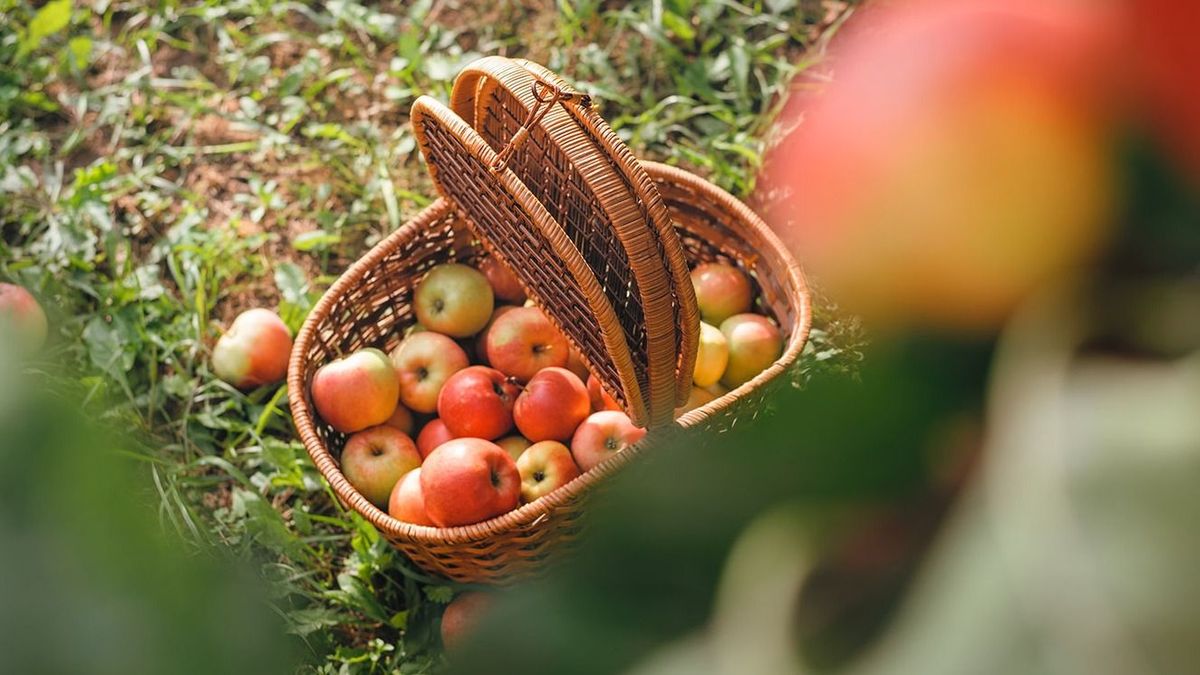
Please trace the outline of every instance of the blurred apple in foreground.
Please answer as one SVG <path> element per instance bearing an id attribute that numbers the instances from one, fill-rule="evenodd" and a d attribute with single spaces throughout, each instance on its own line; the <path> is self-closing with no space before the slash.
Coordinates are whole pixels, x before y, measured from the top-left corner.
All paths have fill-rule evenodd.
<path id="1" fill-rule="evenodd" d="M 11 330 L 21 342 L 24 350 L 29 352 L 36 351 L 44 344 L 48 329 L 46 316 L 41 306 L 30 292 L 21 286 L 0 282 L 0 336 Z M 284 371 L 286 371 L 286 354 L 284 360 Z M 288 351 L 290 350 L 290 337 Z"/>
<path id="2" fill-rule="evenodd" d="M 237 316 L 226 333 L 219 338 L 212 352 L 212 365 L 216 376 L 241 390 L 282 381 L 286 375 L 292 344 L 291 333 L 285 324 L 273 311 L 256 307 Z M 0 301 L 4 298 L 0 289 Z"/>
<path id="3" fill-rule="evenodd" d="M 783 116 L 785 124 L 804 119 L 770 154 L 762 185 L 769 221 L 836 300 L 879 324 L 918 323 L 954 329 L 987 329 L 996 326 L 1034 287 L 1089 260 L 1104 242 L 1114 186 L 1108 149 L 1117 22 L 1111 4 L 1056 0 L 931 0 L 869 7 L 851 20 L 832 48 L 833 82 L 811 100 L 794 99 Z"/>
<path id="4" fill-rule="evenodd" d="M 341 455 L 341 470 L 348 480 L 361 494 L 378 507 L 385 508 L 395 485 L 404 474 L 420 466 L 421 458 L 412 439 L 394 427 L 381 425 L 355 433 L 347 441 Z"/>
<path id="5" fill-rule="evenodd" d="M 1200 40 L 1196 40 L 1196 30 L 1200 23 L 1200 4 L 1194 0 L 1128 0 L 1130 15 L 1127 22 L 1133 35 L 1128 57 L 1133 61 L 1136 92 L 1140 97 L 1147 120 L 1153 126 L 1163 148 L 1174 156 L 1190 174 L 1194 182 L 1200 182 L 1200 88 L 1196 85 L 1200 69 Z"/>

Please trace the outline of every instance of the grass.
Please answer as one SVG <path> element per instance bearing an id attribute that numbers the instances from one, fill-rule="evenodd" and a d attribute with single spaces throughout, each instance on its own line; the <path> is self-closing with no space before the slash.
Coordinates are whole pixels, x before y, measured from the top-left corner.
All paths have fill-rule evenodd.
<path id="1" fill-rule="evenodd" d="M 458 68 L 482 54 L 524 55 L 566 74 L 595 96 L 603 113 L 638 154 L 692 168 L 739 195 L 750 195 L 772 116 L 790 79 L 810 64 L 825 33 L 844 9 L 844 3 L 786 0 L 751 2 L 681 0 L 624 5 L 590 0 L 511 4 L 427 1 L 372 4 L 343 0 L 317 7 L 267 0 L 50 3 L 0 0 L 0 278 L 23 284 L 39 295 L 51 316 L 53 341 L 41 365 L 96 416 L 146 439 L 141 455 L 162 523 L 199 548 L 217 546 L 258 562 L 270 583 L 273 604 L 305 648 L 308 672 L 427 672 L 440 661 L 435 622 L 456 589 L 422 575 L 391 549 L 365 521 L 339 508 L 292 431 L 283 385 L 242 394 L 211 376 L 208 349 L 233 316 L 252 305 L 274 307 L 296 329 L 319 294 L 353 260 L 430 200 L 432 192 L 407 122 L 407 109 L 420 93 L 445 98 Z M 828 315 L 816 331 L 804 367 L 851 368 L 855 328 Z"/>

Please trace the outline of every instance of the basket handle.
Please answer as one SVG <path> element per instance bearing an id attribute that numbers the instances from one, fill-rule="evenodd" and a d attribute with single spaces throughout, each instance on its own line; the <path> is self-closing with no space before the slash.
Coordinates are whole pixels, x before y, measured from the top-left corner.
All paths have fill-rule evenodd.
<path id="1" fill-rule="evenodd" d="M 494 174 L 503 171 L 507 166 L 510 156 L 528 139 L 530 129 L 538 125 L 552 106 L 557 103 L 563 104 L 565 108 L 567 103 L 590 105 L 590 96 L 569 88 L 549 83 L 535 75 L 535 80 L 531 87 L 532 94 L 535 101 L 523 123 L 501 151 L 496 156 L 489 166 L 489 170 Z"/>

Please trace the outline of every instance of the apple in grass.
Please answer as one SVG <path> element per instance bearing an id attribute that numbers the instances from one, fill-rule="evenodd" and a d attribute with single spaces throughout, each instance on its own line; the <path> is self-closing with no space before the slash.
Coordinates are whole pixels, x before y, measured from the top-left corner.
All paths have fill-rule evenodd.
<path id="1" fill-rule="evenodd" d="M 246 311 L 237 316 L 226 333 L 219 338 L 212 351 L 212 364 L 214 373 L 222 380 L 240 389 L 248 389 L 281 381 L 286 375 L 292 344 L 292 336 L 284 322 L 273 312 L 267 309 L 255 308 Z"/>
<path id="2" fill-rule="evenodd" d="M 420 482 L 427 512 L 431 520 L 440 527 L 451 527 L 477 523 L 502 514 L 516 508 L 519 503 L 521 490 L 521 478 L 515 462 L 509 454 L 494 443 L 478 438 L 458 438 L 440 445 L 426 459 L 422 467 Z"/>
<path id="3" fill-rule="evenodd" d="M 640 440 L 646 433 L 645 429 L 635 426 L 625 413 L 618 411 L 601 411 L 592 414 L 577 428 L 571 440 L 570 447 L 573 458 L 580 469 L 585 472 L 591 469 L 613 455 Z"/>
<path id="4" fill-rule="evenodd" d="M 511 310 L 517 308 L 513 305 L 500 305 L 495 308 L 491 317 L 488 322 L 480 332 L 476 335 L 474 347 L 476 357 L 478 362 L 484 365 L 490 365 L 487 355 L 486 348 L 486 340 L 491 328 L 499 317 Z"/>
<path id="5" fill-rule="evenodd" d="M 561 367 L 548 367 L 537 372 L 521 392 L 513 407 L 513 420 L 523 436 L 534 442 L 550 440 L 567 441 L 591 411 L 591 401 L 586 387 L 573 372 Z"/>
<path id="6" fill-rule="evenodd" d="M 388 501 L 388 512 L 393 518 L 416 525 L 429 526 L 434 526 L 433 522 L 429 517 L 425 507 L 424 498 L 420 483 L 421 468 L 417 467 L 403 475 L 392 491 Z"/>
<path id="7" fill-rule="evenodd" d="M 563 367 L 567 364 L 569 347 L 566 339 L 538 307 L 520 307 L 509 311 L 498 317 L 489 330 L 486 342 L 487 359 L 493 367 L 524 382 L 532 378 L 539 370 L 549 367 Z"/>
<path id="8" fill-rule="evenodd" d="M 717 327 L 728 317 L 749 311 L 752 303 L 752 290 L 749 280 L 745 274 L 736 267 L 724 263 L 711 262 L 698 265 L 691 272 L 691 277 L 699 310 L 703 321 Z"/>
<path id="9" fill-rule="evenodd" d="M 450 376 L 470 365 L 466 352 L 451 338 L 436 332 L 424 331 L 407 336 L 392 352 L 390 357 L 399 379 L 400 403 L 418 412 L 431 413 L 436 411 L 438 394 Z"/>
<path id="10" fill-rule="evenodd" d="M 458 595 L 447 605 L 442 617 L 440 629 L 443 645 L 447 651 L 453 651 L 469 634 L 480 618 L 488 609 L 492 602 L 492 597 L 487 593 L 475 591 L 468 591 Z"/>
<path id="11" fill-rule="evenodd" d="M 548 440 L 535 443 L 523 452 L 516 463 L 521 479 L 521 497 L 524 502 L 529 503 L 565 485 L 581 474 L 568 447 L 557 441 Z"/>
<path id="12" fill-rule="evenodd" d="M 435 418 L 424 425 L 417 437 L 416 441 L 419 453 L 424 460 L 427 456 L 435 449 L 442 444 L 456 437 L 449 430 L 441 419 Z"/>
<path id="13" fill-rule="evenodd" d="M 311 386 L 312 400 L 321 418 L 341 433 L 351 433 L 385 423 L 394 412 L 399 395 L 399 381 L 394 367 L 387 355 L 378 349 L 366 348 L 322 366 L 314 375 Z"/>
<path id="14" fill-rule="evenodd" d="M 613 397 L 605 391 L 599 379 L 593 375 L 589 374 L 587 381 L 587 388 L 593 411 L 613 410 L 618 411 L 622 410 L 621 407 Z"/>
<path id="15" fill-rule="evenodd" d="M 515 401 L 520 392 L 520 387 L 503 373 L 498 370 L 484 366 L 471 366 L 453 374 L 443 387 L 438 398 L 438 415 L 449 431 L 457 438 L 471 437 L 490 440 L 503 436 L 514 427 L 512 413 Z"/>
<path id="16" fill-rule="evenodd" d="M 722 322 L 720 330 L 725 336 L 729 346 L 729 360 L 720 382 L 723 386 L 733 389 L 750 380 L 767 368 L 779 358 L 783 349 L 783 337 L 778 328 L 766 317 L 750 313 L 743 313 L 731 317 Z"/>
<path id="17" fill-rule="evenodd" d="M 729 359 L 729 348 L 727 339 L 720 329 L 708 323 L 701 322 L 696 361 L 693 374 L 693 385 L 702 388 L 711 386 L 719 381 L 725 370 Z"/>
<path id="18" fill-rule="evenodd" d="M 495 298 L 508 303 L 518 305 L 526 301 L 526 293 L 515 274 L 495 257 L 489 256 L 482 259 L 479 263 L 478 268 L 492 287 Z"/>
<path id="19" fill-rule="evenodd" d="M 413 298 L 413 306 L 419 322 L 428 330 L 459 338 L 472 336 L 485 326 L 493 311 L 494 299 L 492 288 L 482 273 L 468 266 L 456 263 L 446 263 L 432 268 L 416 287 Z"/>
<path id="20" fill-rule="evenodd" d="M 11 331 L 19 342 L 22 351 L 31 353 L 41 348 L 47 338 L 48 324 L 46 316 L 41 306 L 31 293 L 21 286 L 0 282 L 0 337 Z M 284 360 L 284 371 L 286 371 L 286 354 Z M 290 336 L 288 351 L 290 352 Z"/>
<path id="21" fill-rule="evenodd" d="M 393 427 L 380 425 L 352 434 L 346 443 L 341 453 L 341 470 L 348 480 L 361 494 L 378 507 L 386 508 L 394 487 L 404 474 L 421 465 L 421 457 L 411 438 Z"/>
<path id="22" fill-rule="evenodd" d="M 507 452 L 516 460 L 517 460 L 526 449 L 531 446 L 532 442 L 520 435 L 509 435 L 494 442 Z"/>

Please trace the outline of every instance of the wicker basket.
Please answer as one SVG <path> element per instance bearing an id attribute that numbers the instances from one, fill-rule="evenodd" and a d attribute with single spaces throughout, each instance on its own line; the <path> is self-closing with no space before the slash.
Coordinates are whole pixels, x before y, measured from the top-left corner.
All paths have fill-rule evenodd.
<path id="1" fill-rule="evenodd" d="M 296 426 L 312 458 L 343 503 L 364 516 L 421 569 L 459 582 L 506 583 L 534 574 L 560 545 L 578 536 L 583 501 L 595 485 L 634 458 L 684 431 L 720 432 L 757 413 L 772 387 L 791 384 L 786 372 L 800 354 L 810 328 L 810 301 L 802 274 L 788 252 L 750 209 L 724 191 L 682 170 L 655 163 L 613 160 L 590 186 L 576 175 L 574 190 L 599 187 L 610 201 L 601 208 L 607 219 L 582 218 L 575 231 L 553 216 L 542 201 L 554 188 L 538 182 L 527 164 L 552 144 L 588 125 L 563 130 L 564 117 L 558 116 L 554 140 L 543 136 L 508 156 L 509 166 L 496 168 L 498 152 L 451 111 L 428 103 L 413 112 L 418 136 L 438 135 L 442 154 L 428 151 L 428 137 L 421 140 L 440 190 L 458 198 L 439 198 L 351 266 L 322 297 L 298 334 L 289 369 L 289 396 Z M 369 345 L 391 351 L 415 319 L 411 301 L 414 286 L 433 265 L 453 260 L 473 264 L 489 254 L 511 265 L 530 293 L 577 346 L 593 371 L 606 373 L 605 384 L 630 408 L 639 404 L 652 429 L 645 439 L 543 498 L 486 522 L 453 528 L 418 527 L 389 517 L 358 493 L 340 472 L 337 456 L 346 438 L 315 415 L 308 388 L 316 369 L 336 357 Z M 687 277 L 671 267 L 671 251 L 688 265 L 714 260 L 737 264 L 756 286 L 756 310 L 777 320 L 788 340 L 779 361 L 749 382 L 672 422 L 666 421 L 681 389 L 676 379 L 690 373 L 688 325 L 696 315 L 694 295 L 678 286 Z M 631 212 L 642 214 L 640 238 L 635 219 L 622 222 L 624 230 L 612 238 L 593 225 L 611 223 L 613 210 L 632 198 L 640 203 Z M 614 311 L 612 282 L 641 289 L 645 279 L 668 285 L 626 299 Z M 605 261 L 579 252 L 598 240 L 610 252 L 625 248 Z M 662 332 L 649 337 L 628 327 L 639 313 Z M 451 166 L 470 178 L 448 187 L 438 173 Z M 595 142 L 586 153 L 575 146 L 576 158 L 616 155 Z M 657 258 L 637 258 L 636 246 L 651 247 Z M 487 199 L 469 201 L 470 190 L 491 190 Z M 480 79 L 460 78 L 460 83 L 480 92 Z M 647 351 L 668 342 L 668 358 Z M 519 223 L 520 231 L 505 230 L 505 217 Z M 470 72 L 481 73 L 506 64 L 494 62 Z M 615 179 L 627 192 L 605 190 Z M 631 258 L 648 267 L 638 272 L 631 269 Z M 647 209 L 665 208 L 664 214 L 646 217 Z M 518 238 L 542 237 L 523 247 Z M 501 213 L 489 210 L 501 202 L 509 209 Z M 465 102 L 456 83 L 456 105 Z M 547 172 L 549 183 L 565 172 Z M 605 141 L 622 150 L 614 135 Z"/>

